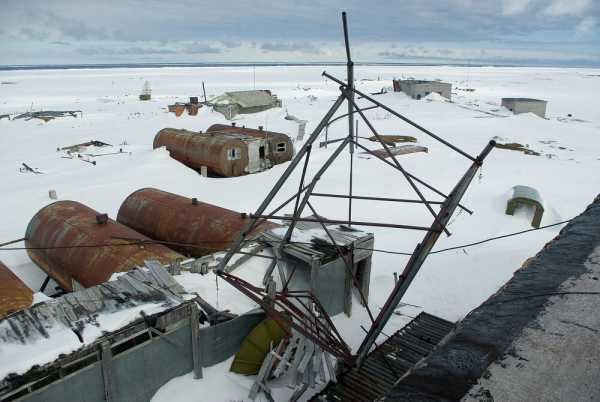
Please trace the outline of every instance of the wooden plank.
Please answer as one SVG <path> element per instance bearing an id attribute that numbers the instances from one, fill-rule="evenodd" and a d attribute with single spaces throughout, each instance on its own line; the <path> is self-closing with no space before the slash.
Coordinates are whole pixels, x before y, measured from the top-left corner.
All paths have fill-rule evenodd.
<path id="1" fill-rule="evenodd" d="M 101 352 L 101 365 L 104 385 L 105 397 L 107 402 L 112 402 L 117 400 L 117 393 L 114 376 L 112 357 L 112 353 L 111 346 L 109 342 L 102 342 L 100 346 Z"/>
<path id="2" fill-rule="evenodd" d="M 201 350 L 199 344 L 199 310 L 196 304 L 193 301 L 190 305 L 191 312 L 190 313 L 191 338 L 192 346 L 192 355 L 194 379 L 203 379 Z"/>

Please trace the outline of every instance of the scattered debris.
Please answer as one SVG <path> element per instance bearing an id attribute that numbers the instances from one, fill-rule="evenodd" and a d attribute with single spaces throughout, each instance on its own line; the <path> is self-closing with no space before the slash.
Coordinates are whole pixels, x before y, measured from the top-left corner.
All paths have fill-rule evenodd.
<path id="1" fill-rule="evenodd" d="M 527 155 L 531 155 L 540 156 L 541 154 L 528 148 L 528 145 L 524 146 L 522 144 L 518 143 L 506 143 L 504 144 L 500 143 L 496 143 L 495 147 L 497 148 L 510 150 L 522 152 Z"/>
<path id="2" fill-rule="evenodd" d="M 101 141 L 95 140 L 90 140 L 90 141 L 63 147 L 61 148 L 57 148 L 57 152 L 63 150 L 70 152 L 80 152 L 91 146 L 100 147 L 112 146 L 112 145 Z"/>
<path id="3" fill-rule="evenodd" d="M 30 166 L 25 163 L 22 163 L 23 168 L 19 168 L 19 170 L 21 173 L 25 173 L 30 172 L 36 174 L 41 174 L 45 173 L 39 170 L 40 169 L 30 167 Z"/>
<path id="4" fill-rule="evenodd" d="M 17 84 L 17 82 L 11 81 L 3 81 L 1 82 L 0 83 L 2 85 L 13 85 Z"/>
<path id="5" fill-rule="evenodd" d="M 2 114 L 4 115 L 0 115 L 0 120 L 4 119 L 5 118 L 9 120 L 10 120 L 10 114 Z"/>
<path id="6" fill-rule="evenodd" d="M 393 135 L 379 135 L 379 136 L 383 141 L 385 143 L 394 147 L 396 143 L 413 143 L 418 142 L 416 138 L 411 136 Z M 368 138 L 368 139 L 373 142 L 378 142 L 379 140 L 376 136 L 372 136 Z"/>
<path id="7" fill-rule="evenodd" d="M 46 111 L 28 112 L 15 116 L 12 120 L 20 119 L 24 119 L 28 121 L 35 118 L 43 120 L 45 123 L 56 118 L 64 117 L 66 116 L 77 117 L 77 113 L 81 118 L 82 114 L 82 110 L 69 110 L 67 111 Z"/>
<path id="8" fill-rule="evenodd" d="M 388 148 L 390 152 L 385 149 L 379 149 L 368 152 L 361 152 L 361 154 L 374 155 L 384 158 L 388 158 L 392 155 L 396 156 L 401 155 L 422 152 L 428 153 L 428 148 L 423 146 L 413 145 L 404 145 L 402 146 Z"/>
<path id="9" fill-rule="evenodd" d="M 49 190 L 49 198 L 55 200 L 57 199 L 57 194 L 56 190 Z"/>

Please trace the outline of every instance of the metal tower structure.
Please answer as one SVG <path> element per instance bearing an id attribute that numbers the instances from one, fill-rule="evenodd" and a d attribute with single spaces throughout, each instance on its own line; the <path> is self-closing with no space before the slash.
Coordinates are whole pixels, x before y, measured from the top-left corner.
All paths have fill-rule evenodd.
<path id="1" fill-rule="evenodd" d="M 477 157 L 471 155 L 354 87 L 354 65 L 351 59 L 346 12 L 342 16 L 347 58 L 347 82 L 325 73 L 321 74 L 339 85 L 340 94 L 257 209 L 251 216 L 251 222 L 222 259 L 216 273 L 222 278 L 262 306 L 268 315 L 283 325 L 292 319 L 292 327 L 349 365 L 360 365 L 369 352 L 441 234 L 450 235 L 447 225 L 457 207 L 471 214 L 469 209 L 461 205 L 460 201 L 476 173 L 495 144 L 491 140 Z M 310 291 L 291 291 L 286 288 L 294 272 L 289 275 L 281 290 L 256 287 L 242 280 L 229 272 L 228 265 L 232 257 L 241 250 L 245 243 L 247 235 L 266 219 L 278 219 L 290 222 L 285 235 L 275 251 L 275 257 L 269 269 L 271 273 L 278 262 L 284 262 L 283 251 L 286 245 L 293 243 L 292 234 L 297 222 L 317 222 L 328 236 L 333 248 L 345 263 L 371 320 L 371 326 L 356 355 L 352 355 L 350 350 L 318 301 Z M 407 230 L 424 231 L 424 237 L 418 244 L 379 314 L 374 316 L 361 292 L 353 272 L 351 256 L 339 247 L 328 229 L 327 224 L 385 227 Z M 371 108 L 380 108 L 429 136 L 467 159 L 470 165 L 450 193 L 446 194 L 406 170 L 393 153 L 364 112 Z M 355 147 L 360 149 L 397 170 L 416 195 L 416 199 L 396 199 L 376 197 L 355 196 L 352 192 L 353 171 L 352 157 Z M 389 223 L 354 220 L 352 214 L 352 199 L 390 202 L 423 204 L 432 216 L 431 226 L 417 226 L 399 223 Z M 307 178 L 307 170 L 313 146 L 322 132 L 332 120 L 344 102 L 347 102 L 348 133 L 311 178 Z M 322 176 L 346 147 L 350 150 L 349 185 L 348 194 L 328 194 L 315 192 L 315 188 Z M 327 219 L 320 217 L 310 201 L 311 197 L 325 197 L 348 199 L 348 219 Z M 358 141 L 354 129 L 354 119 L 357 114 L 384 149 L 391 161 L 373 152 Z M 282 204 L 267 212 L 275 196 L 279 194 L 295 170 L 302 168 L 302 174 L 295 193 Z M 442 200 L 427 200 L 422 192 L 425 188 L 440 196 Z M 290 217 L 276 214 L 293 201 L 293 212 Z M 373 107 L 361 108 L 357 106 L 355 95 L 370 103 Z M 311 210 L 313 217 L 302 217 L 306 209 Z"/>

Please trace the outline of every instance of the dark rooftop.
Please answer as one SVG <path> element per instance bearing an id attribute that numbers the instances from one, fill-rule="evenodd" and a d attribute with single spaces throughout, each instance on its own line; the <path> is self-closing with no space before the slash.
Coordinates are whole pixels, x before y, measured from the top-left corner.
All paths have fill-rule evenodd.
<path id="1" fill-rule="evenodd" d="M 517 271 L 509 282 L 462 321 L 448 341 L 412 370 L 386 397 L 385 401 L 504 401 L 549 400 L 557 401 L 600 400 L 600 386 L 597 375 L 600 364 L 600 313 L 598 309 L 600 288 L 600 195 L 584 212 L 568 224 L 557 237 L 523 267 Z"/>

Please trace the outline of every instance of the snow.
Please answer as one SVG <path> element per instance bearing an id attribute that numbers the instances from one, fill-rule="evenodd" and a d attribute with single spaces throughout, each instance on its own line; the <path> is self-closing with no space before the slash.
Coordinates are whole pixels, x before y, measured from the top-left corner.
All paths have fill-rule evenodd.
<path id="1" fill-rule="evenodd" d="M 56 190 L 59 200 L 74 199 L 114 218 L 122 201 L 132 192 L 143 187 L 154 187 L 238 211 L 253 212 L 288 165 L 278 165 L 265 172 L 236 178 L 205 178 L 169 157 L 165 149 L 152 150 L 153 136 L 164 127 L 204 130 L 214 123 L 228 123 L 221 114 L 202 107 L 197 116 L 167 114 L 166 105 L 202 93 L 202 81 L 206 82 L 208 99 L 228 91 L 252 89 L 253 67 L 16 71 L 0 72 L 0 81 L 15 81 L 16 85 L 0 85 L 0 114 L 40 110 L 83 110 L 82 118 L 67 117 L 46 122 L 0 119 L 0 161 L 3 221 L 0 227 L 0 242 L 21 238 L 32 215 L 49 202 L 48 190 Z M 391 91 L 375 98 L 475 156 L 495 136 L 504 142 L 518 142 L 543 155 L 536 156 L 495 148 L 461 202 L 476 212 L 471 216 L 464 212 L 455 214 L 449 227 L 452 237 L 441 236 L 436 248 L 442 249 L 530 228 L 530 215 L 521 212 L 509 217 L 503 213 L 513 185 L 526 185 L 537 189 L 546 204 L 542 226 L 578 215 L 600 190 L 600 148 L 599 69 L 542 68 L 358 66 L 355 73 L 358 89 L 367 93 L 391 86 L 391 78 L 441 79 L 457 88 L 474 88 L 473 92 L 454 89 L 451 103 L 432 97 L 421 102 Z M 468 248 L 430 255 L 403 301 L 450 320 L 458 320 L 497 290 L 523 262 L 557 234 L 561 227 L 553 227 Z M 338 95 L 338 86 L 321 77 L 322 66 L 302 67 L 256 67 L 256 88 L 270 88 L 283 102 L 284 107 L 234 118 L 237 124 L 296 134 L 297 124 L 284 118 L 287 113 L 308 119 L 307 136 L 312 131 Z M 365 111 L 381 134 L 414 136 L 430 152 L 399 156 L 404 168 L 445 192 L 449 192 L 468 167 L 470 161 L 380 109 Z M 251 380 L 228 374 L 226 363 L 205 369 L 205 380 L 193 381 L 189 375 L 175 379 L 158 392 L 153 401 L 194 401 L 199 394 L 213 395 L 212 400 L 244 400 Z M 375 159 L 354 158 L 354 194 L 399 198 L 417 198 L 398 172 Z M 353 201 L 354 219 L 429 226 L 433 218 L 422 205 Z M 401 271 L 408 258 L 392 254 L 374 253 L 370 295 L 370 308 L 377 313 L 393 285 L 393 273 Z M 217 296 L 214 275 L 183 274 L 187 286 L 221 307 L 240 312 L 253 304 L 220 281 Z M 412 252 L 423 232 L 368 227 L 374 234 L 377 249 Z M 25 251 L 0 251 L 0 259 L 33 289 L 39 288 L 45 275 L 30 261 Z M 113 144 L 100 153 L 116 152 L 121 147 L 125 153 L 94 158 L 96 166 L 76 158 L 66 159 L 55 149 L 94 139 Z M 316 192 L 347 193 L 349 154 L 345 150 L 319 181 Z M 527 97 L 548 100 L 547 120 L 531 114 L 513 115 L 499 105 L 502 97 Z M 369 326 L 367 314 L 355 303 L 352 318 L 341 316 L 333 318 L 348 343 L 355 349 L 364 335 L 359 325 Z M 332 219 L 344 219 L 348 210 L 344 200 L 316 197 L 310 200 L 319 214 Z M 334 143 L 326 148 L 313 147 L 307 177 L 311 177 L 338 145 Z M 272 205 L 276 206 L 297 190 L 300 168 Z M 138 93 L 146 80 L 153 86 L 153 100 L 140 103 Z M 329 139 L 344 136 L 346 121 L 342 119 L 329 127 Z M 406 323 L 410 318 L 394 315 L 384 331 L 389 334 Z M 23 162 L 46 173 L 38 175 L 18 172 Z M 327 67 L 328 73 L 345 78 L 344 67 Z M 243 270 L 256 281 L 265 271 Z M 418 309 L 408 306 L 400 311 L 413 317 Z M 359 136 L 371 136 L 360 121 Z M 429 199 L 440 200 L 434 193 L 422 190 Z M 378 145 L 365 140 L 364 145 L 374 150 Z M 76 347 L 65 341 L 64 350 Z M 279 214 L 291 212 L 292 205 Z M 10 358 L 29 359 L 15 354 Z"/>

